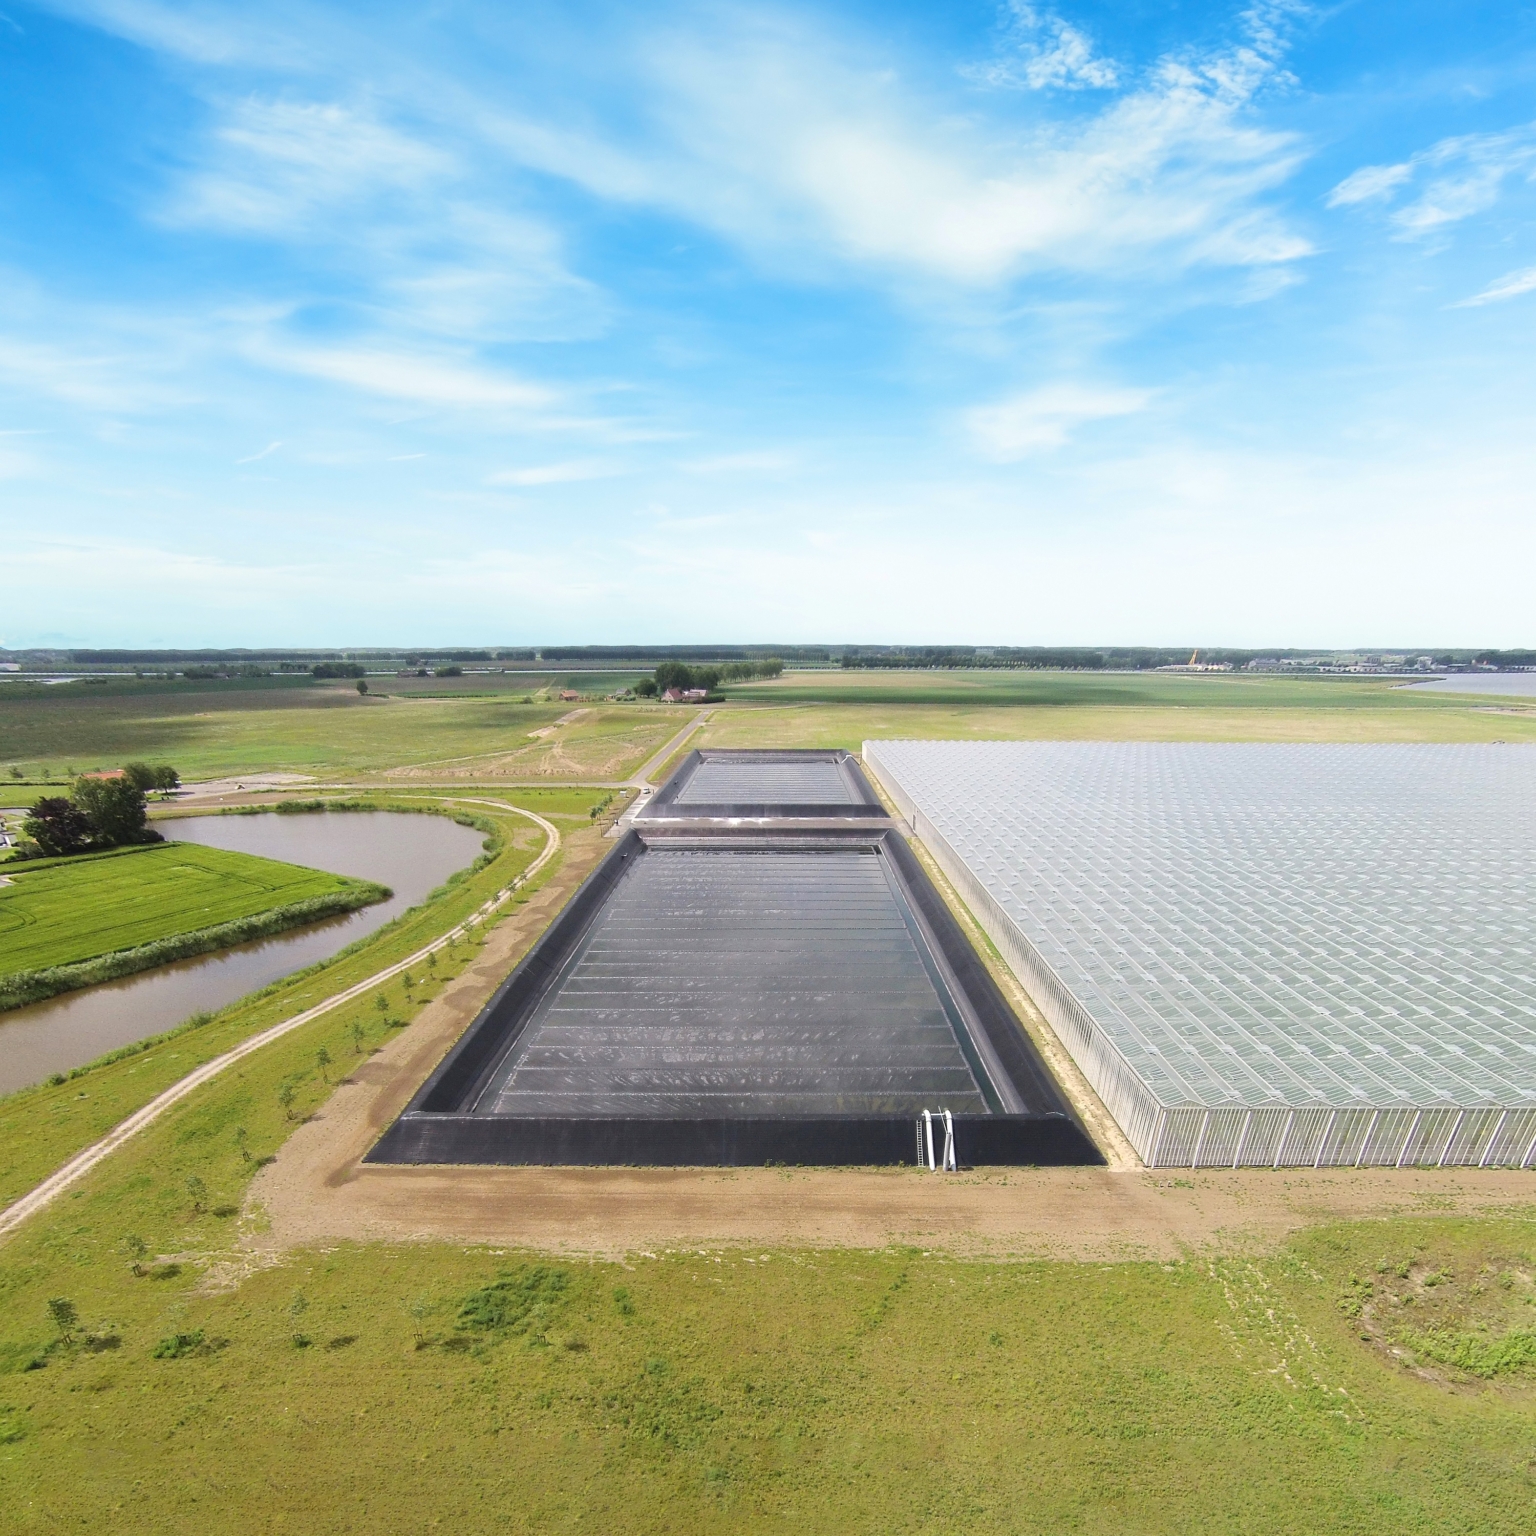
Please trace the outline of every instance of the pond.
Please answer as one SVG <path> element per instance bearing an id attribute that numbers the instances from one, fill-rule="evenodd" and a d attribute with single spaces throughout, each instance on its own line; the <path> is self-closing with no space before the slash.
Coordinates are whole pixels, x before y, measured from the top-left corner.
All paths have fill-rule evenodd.
<path id="1" fill-rule="evenodd" d="M 1491 674 L 1487 673 L 1455 674 L 1426 681 L 1407 684 L 1414 691 L 1496 696 L 1518 698 L 1536 696 L 1536 672 Z"/>
<path id="2" fill-rule="evenodd" d="M 319 812 L 182 818 L 159 824 L 166 837 L 261 856 L 382 883 L 395 892 L 390 900 L 297 929 L 0 1014 L 0 1095 L 93 1060 L 106 1052 L 169 1029 L 198 1011 L 213 1011 L 292 972 L 320 961 L 387 923 L 478 857 L 485 835 L 438 815 L 396 812 Z"/>

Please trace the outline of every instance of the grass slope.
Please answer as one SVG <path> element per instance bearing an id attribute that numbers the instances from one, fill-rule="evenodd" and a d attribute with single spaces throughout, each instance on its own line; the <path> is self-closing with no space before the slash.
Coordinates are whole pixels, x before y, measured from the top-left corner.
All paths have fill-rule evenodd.
<path id="1" fill-rule="evenodd" d="M 356 891 L 363 883 L 345 877 L 245 854 L 169 841 L 120 858 L 80 858 L 29 871 L 25 864 L 8 866 L 5 872 L 13 883 L 0 887 L 0 976 L 73 963 L 255 916 L 273 909 Z"/>

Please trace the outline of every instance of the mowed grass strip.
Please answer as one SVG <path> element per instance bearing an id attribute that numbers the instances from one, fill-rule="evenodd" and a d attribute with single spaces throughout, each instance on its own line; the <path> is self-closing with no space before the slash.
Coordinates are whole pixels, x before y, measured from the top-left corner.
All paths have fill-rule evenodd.
<path id="1" fill-rule="evenodd" d="M 363 883 L 345 877 L 246 854 L 169 841 L 126 857 L 78 859 L 31 871 L 22 866 L 5 866 L 10 885 L 0 886 L 0 976 L 69 964 L 254 916 L 279 907 L 359 890 Z"/>

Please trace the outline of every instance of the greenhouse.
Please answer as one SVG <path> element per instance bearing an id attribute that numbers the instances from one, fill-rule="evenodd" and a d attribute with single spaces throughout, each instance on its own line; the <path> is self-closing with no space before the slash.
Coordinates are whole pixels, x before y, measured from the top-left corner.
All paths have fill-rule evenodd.
<path id="1" fill-rule="evenodd" d="M 1141 1156 L 1151 1166 L 1531 1165 L 1536 1155 L 1536 747 L 1519 745 L 1312 745 L 866 742 L 864 760 L 994 940 Z"/>

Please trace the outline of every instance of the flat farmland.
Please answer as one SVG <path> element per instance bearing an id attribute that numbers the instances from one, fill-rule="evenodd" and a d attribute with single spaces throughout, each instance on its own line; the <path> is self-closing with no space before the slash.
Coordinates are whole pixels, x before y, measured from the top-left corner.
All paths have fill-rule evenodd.
<path id="1" fill-rule="evenodd" d="M 326 777 L 370 776 L 401 768 L 429 777 L 506 776 L 536 778 L 624 777 L 677 728 L 659 706 L 587 707 L 565 726 L 557 723 L 574 711 L 560 702 L 523 703 L 520 696 L 359 696 L 351 684 L 299 682 L 280 687 L 247 687 L 238 683 L 66 685 L 21 696 L 0 694 L 0 769 L 19 766 L 29 779 L 57 777 L 137 759 L 173 762 L 186 780 L 274 771 Z"/>
<path id="2" fill-rule="evenodd" d="M 474 694 L 499 695 L 509 693 L 534 696 L 568 689 L 587 695 L 605 696 L 633 684 L 650 672 L 632 668 L 615 671 L 465 673 L 459 677 L 447 678 L 434 676 L 369 677 L 370 692 L 390 695 L 459 697 Z"/>
<path id="3" fill-rule="evenodd" d="M 444 781 L 487 779 L 617 781 L 634 771 L 679 730 L 679 717 L 662 705 L 563 706 L 566 712 L 548 724 L 525 731 L 502 746 L 461 757 L 443 757 L 387 769 L 387 779 Z"/>
<path id="4" fill-rule="evenodd" d="M 1536 707 L 1420 692 L 1378 679 L 1276 677 L 1272 676 L 1021 672 L 849 672 L 790 673 L 779 679 L 729 689 L 730 704 L 715 711 L 698 745 L 721 747 L 801 746 L 857 750 L 864 739 L 883 738 L 1405 742 L 1536 741 Z"/>
<path id="5" fill-rule="evenodd" d="M 256 915 L 299 902 L 362 890 L 363 883 L 337 875 L 221 849 L 171 842 L 119 855 L 68 860 L 29 871 L 24 863 L 3 866 L 10 883 L 0 886 L 0 975 L 70 964 Z"/>

